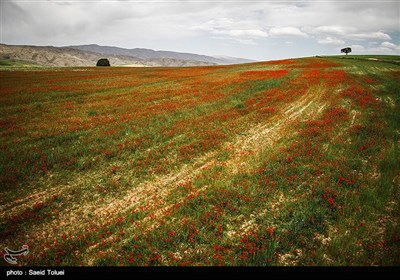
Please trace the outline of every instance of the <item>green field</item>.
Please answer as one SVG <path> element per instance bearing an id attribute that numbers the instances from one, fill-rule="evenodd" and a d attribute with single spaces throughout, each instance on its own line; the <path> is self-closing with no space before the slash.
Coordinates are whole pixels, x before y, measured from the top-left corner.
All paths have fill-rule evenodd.
<path id="1" fill-rule="evenodd" d="M 337 58 L 355 60 L 367 60 L 380 62 L 385 63 L 391 63 L 399 65 L 400 63 L 400 56 L 392 55 L 339 55 L 335 56 L 331 56 L 331 58 Z"/>
<path id="2" fill-rule="evenodd" d="M 208 266 L 212 265 L 243 266 L 400 265 L 399 197 L 400 175 L 399 141 L 400 137 L 400 65 L 364 59 L 344 59 L 336 57 L 294 59 L 237 65 L 183 68 L 129 68 L 125 67 L 95 68 L 28 68 L 18 64 L 0 62 L 0 246 L 16 249 L 27 243 L 30 253 L 19 258 L 19 265 Z M 381 60 L 399 61 L 399 57 L 374 57 Z"/>
<path id="3" fill-rule="evenodd" d="M 12 69 L 19 68 L 37 67 L 41 67 L 39 65 L 29 62 L 20 60 L 8 59 L 0 59 L 0 70 Z"/>

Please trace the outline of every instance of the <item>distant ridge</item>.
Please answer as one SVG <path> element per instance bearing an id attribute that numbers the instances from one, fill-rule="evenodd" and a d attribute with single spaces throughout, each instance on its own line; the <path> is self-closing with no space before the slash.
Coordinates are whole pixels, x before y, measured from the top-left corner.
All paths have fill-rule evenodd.
<path id="1" fill-rule="evenodd" d="M 209 56 L 190 53 L 186 53 L 169 51 L 156 51 L 152 49 L 140 48 L 129 49 L 117 47 L 107 46 L 100 46 L 96 44 L 91 44 L 87 45 L 83 45 L 67 46 L 70 48 L 86 51 L 94 52 L 106 55 L 119 55 L 130 56 L 142 59 L 174 59 L 194 61 L 204 62 L 208 63 L 217 64 L 236 64 L 253 62 L 253 60 L 246 59 L 226 56 Z"/>
<path id="2" fill-rule="evenodd" d="M 99 54 L 90 52 L 86 52 L 74 49 L 48 46 L 30 46 L 10 45 L 0 44 L 0 59 L 7 60 L 19 60 L 29 62 L 41 66 L 54 66 L 58 67 L 71 66 L 94 66 L 99 58 Z M 141 65 L 141 60 L 130 57 L 121 57 L 113 56 L 109 58 L 112 64 L 117 65 L 130 64 Z"/>
<path id="3" fill-rule="evenodd" d="M 251 60 L 223 56 L 219 57 L 215 57 L 188 53 L 183 53 L 167 51 L 157 51 L 149 49 L 142 49 L 138 48 L 132 49 L 127 49 L 115 47 L 92 45 L 71 46 L 65 47 L 41 46 L 13 45 L 0 44 L 0 59 L 5 60 L 20 60 L 40 66 L 60 67 L 73 66 L 95 66 L 98 59 L 104 57 L 108 58 L 112 66 L 152 67 L 171 67 L 194 66 L 203 66 L 227 64 L 237 64 L 251 62 Z"/>
<path id="4" fill-rule="evenodd" d="M 0 59 L 5 60 L 16 60 L 28 62 L 40 66 L 60 67 L 73 66 L 95 66 L 97 61 L 106 55 L 101 53 L 76 49 L 68 47 L 38 46 L 12 45 L 0 44 Z M 189 60 L 170 58 L 148 58 L 144 59 L 128 55 L 106 54 L 112 66 L 154 67 L 164 67 L 201 66 L 216 65 L 217 63 L 202 61 Z"/>

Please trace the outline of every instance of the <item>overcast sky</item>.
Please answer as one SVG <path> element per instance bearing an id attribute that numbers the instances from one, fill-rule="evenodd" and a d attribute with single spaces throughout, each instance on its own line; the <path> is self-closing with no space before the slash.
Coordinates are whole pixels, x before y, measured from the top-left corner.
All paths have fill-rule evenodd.
<path id="1" fill-rule="evenodd" d="M 149 48 L 157 50 L 167 50 L 212 55 L 223 55 L 262 60 L 319 55 L 339 54 L 341 48 L 351 46 L 354 54 L 400 54 L 400 0 L 360 1 L 337 1 L 189 1 L 165 1 L 73 0 L 69 1 L 53 0 L 1 0 L 1 43 L 27 45 L 48 45 L 61 46 L 81 44 L 94 44 L 133 48 Z"/>

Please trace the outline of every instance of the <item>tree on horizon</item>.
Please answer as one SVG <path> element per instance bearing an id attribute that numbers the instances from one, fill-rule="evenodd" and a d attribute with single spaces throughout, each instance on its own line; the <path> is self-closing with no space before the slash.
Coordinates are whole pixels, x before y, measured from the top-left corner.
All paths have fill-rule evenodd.
<path id="1" fill-rule="evenodd" d="M 108 59 L 106 58 L 102 58 L 98 60 L 96 66 L 110 66 L 110 63 Z"/>
<path id="2" fill-rule="evenodd" d="M 353 50 L 349 47 L 348 47 L 341 49 L 341 53 L 346 53 L 346 55 L 352 51 Z"/>

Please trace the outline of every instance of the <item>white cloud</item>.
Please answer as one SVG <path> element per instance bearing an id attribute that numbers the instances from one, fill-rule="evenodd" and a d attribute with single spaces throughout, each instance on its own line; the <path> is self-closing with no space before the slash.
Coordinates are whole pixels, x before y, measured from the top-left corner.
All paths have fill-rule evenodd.
<path id="1" fill-rule="evenodd" d="M 396 40 L 400 35 L 399 24 L 398 1 L 369 1 L 365 0 L 349 1 L 241 1 L 162 1 L 137 2 L 133 1 L 78 1 L 37 1 L 0 0 L 2 4 L 2 43 L 15 44 L 56 45 L 60 46 L 93 43 L 131 48 L 140 47 L 191 52 L 206 54 L 221 53 L 232 56 L 239 56 L 260 59 L 294 56 L 305 56 L 320 53 L 334 52 L 342 43 L 353 44 L 361 51 L 373 53 L 374 51 L 395 54 L 400 50 L 392 45 L 398 44 Z M 288 48 L 279 48 L 291 44 L 295 45 L 288 54 Z"/>
<path id="2" fill-rule="evenodd" d="M 397 45 L 393 43 L 385 41 L 386 42 L 382 42 L 378 47 L 372 49 L 373 51 L 377 53 L 390 54 L 395 54 L 400 55 L 400 45 Z"/>
<path id="3" fill-rule="evenodd" d="M 250 39 L 235 39 L 236 41 L 242 44 L 247 45 L 257 45 L 257 44 L 254 40 Z"/>
<path id="4" fill-rule="evenodd" d="M 352 50 L 352 52 L 354 52 L 363 53 L 365 50 L 364 46 L 356 44 L 354 44 L 350 46 Z"/>
<path id="5" fill-rule="evenodd" d="M 319 26 L 315 28 L 308 28 L 311 34 L 315 34 L 319 36 L 333 36 L 338 37 L 342 39 L 363 40 L 391 40 L 391 36 L 382 31 L 377 31 L 361 32 L 359 28 L 347 26 L 330 25 L 332 26 Z"/>
<path id="6" fill-rule="evenodd" d="M 188 25 L 187 29 L 194 30 L 203 31 L 226 30 L 241 30 L 256 29 L 260 29 L 261 24 L 260 26 L 259 22 L 252 20 L 242 18 L 239 16 L 238 18 L 224 17 L 217 17 L 210 19 L 211 15 L 201 15 L 191 20 L 198 23 L 194 24 Z"/>
<path id="7" fill-rule="evenodd" d="M 195 25 L 190 26 L 187 28 L 191 30 L 206 31 L 211 31 L 221 29 L 231 29 L 235 23 L 236 22 L 232 19 L 228 18 L 214 18 L 216 19 L 212 19 L 205 22 L 199 23 Z"/>
<path id="8" fill-rule="evenodd" d="M 399 46 L 396 45 L 390 42 L 384 41 L 386 42 L 382 42 L 381 44 L 381 48 L 382 47 L 390 49 L 399 49 Z"/>
<path id="9" fill-rule="evenodd" d="M 376 44 L 368 44 L 368 48 L 357 44 L 349 46 L 351 47 L 354 54 L 395 54 L 399 55 L 400 53 L 400 46 L 392 43 L 390 42 L 385 41 L 378 45 Z"/>
<path id="10" fill-rule="evenodd" d="M 345 35 L 347 37 L 352 39 L 367 40 L 365 39 L 383 40 L 391 40 L 391 37 L 387 34 L 381 31 L 377 31 L 379 32 L 368 32 L 351 34 Z"/>
<path id="11" fill-rule="evenodd" d="M 312 32 L 313 33 L 317 34 L 330 35 L 336 35 L 336 36 L 340 35 L 342 36 L 352 31 L 353 30 L 354 32 L 354 28 L 350 27 L 340 26 L 336 25 L 333 25 L 329 26 L 319 26 L 313 29 Z"/>
<path id="12" fill-rule="evenodd" d="M 261 30 L 251 29 L 247 30 L 231 30 L 226 33 L 225 34 L 237 37 L 243 37 L 241 36 L 250 37 L 266 37 L 268 36 L 267 33 Z"/>
<path id="13" fill-rule="evenodd" d="M 276 37 L 285 36 L 291 36 L 308 37 L 308 35 L 300 30 L 300 29 L 296 27 L 289 26 L 287 27 L 274 27 L 269 30 L 269 34 L 272 36 Z"/>
<path id="14" fill-rule="evenodd" d="M 320 44 L 333 45 L 342 45 L 346 43 L 342 40 L 335 37 L 331 37 L 329 36 L 323 39 L 319 39 L 316 41 Z"/>
<path id="15" fill-rule="evenodd" d="M 240 42 L 250 42 L 249 38 L 261 38 L 269 36 L 265 31 L 261 30 L 257 25 L 250 21 L 235 21 L 230 18 L 218 18 L 187 28 L 190 30 L 203 32 L 210 33 L 216 35 L 225 35 L 229 37 L 238 38 L 242 38 L 242 40 L 237 40 Z M 251 40 L 252 44 L 255 43 Z"/>
<path id="16" fill-rule="evenodd" d="M 212 36 L 209 38 L 216 40 L 218 40 L 231 47 L 236 43 L 238 43 L 241 45 L 258 45 L 257 43 L 254 39 L 248 38 L 240 38 L 227 36 L 221 35 L 217 35 L 219 36 Z"/>

